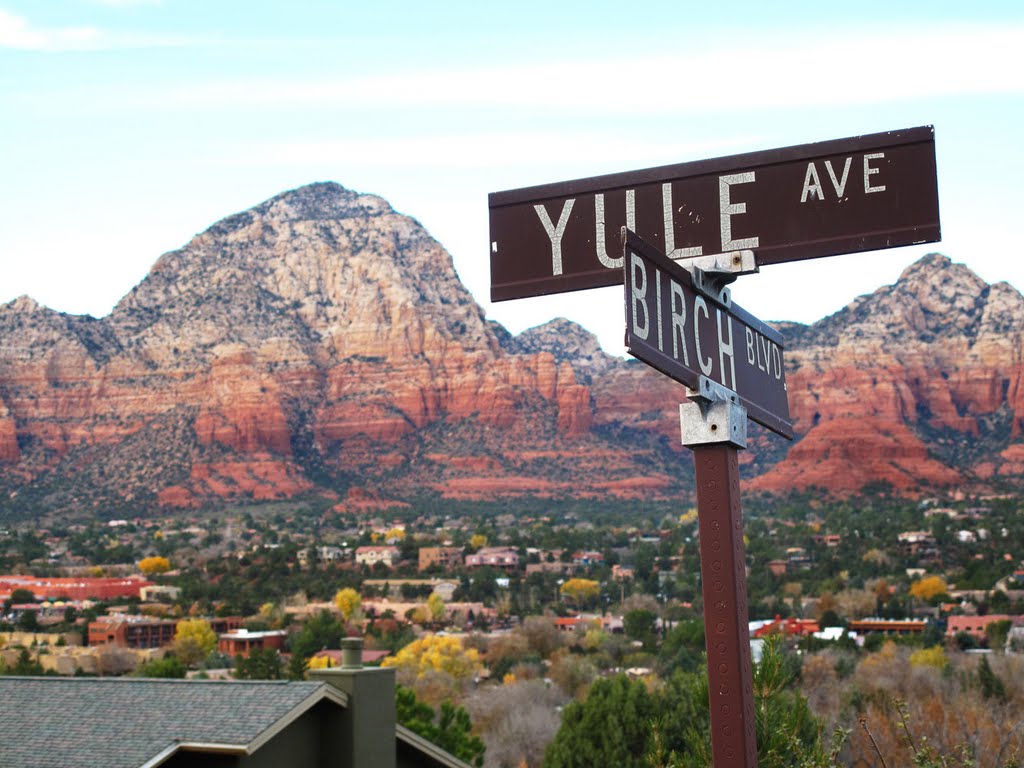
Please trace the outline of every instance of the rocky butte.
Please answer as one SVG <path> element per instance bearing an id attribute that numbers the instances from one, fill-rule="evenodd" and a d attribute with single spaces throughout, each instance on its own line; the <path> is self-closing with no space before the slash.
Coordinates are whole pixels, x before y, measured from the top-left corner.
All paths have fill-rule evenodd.
<path id="1" fill-rule="evenodd" d="M 65 315 L 23 297 L 0 307 L 0 513 L 27 515 L 59 508 L 138 510 L 320 495 L 345 504 L 433 495 L 449 498 L 488 499 L 528 494 L 543 497 L 687 499 L 691 494 L 692 460 L 678 445 L 677 403 L 683 388 L 640 364 L 607 356 L 587 331 L 562 319 L 515 336 L 488 320 L 456 276 L 450 255 L 413 219 L 395 212 L 385 200 L 322 182 L 293 190 L 215 224 L 183 247 L 160 257 L 146 278 L 104 318 Z M 907 269 L 900 279 L 813 325 L 779 324 L 787 340 L 787 375 L 798 438 L 792 445 L 756 429 L 744 469 L 750 488 L 771 493 L 817 486 L 839 494 L 882 481 L 907 494 L 950 485 L 986 488 L 1024 480 L 1023 297 L 1007 284 L 989 285 L 943 256 L 930 255 Z"/>

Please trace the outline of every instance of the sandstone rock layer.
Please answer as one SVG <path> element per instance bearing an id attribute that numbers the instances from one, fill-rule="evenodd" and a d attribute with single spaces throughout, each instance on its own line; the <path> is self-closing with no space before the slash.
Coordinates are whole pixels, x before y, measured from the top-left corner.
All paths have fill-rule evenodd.
<path id="1" fill-rule="evenodd" d="M 638 363 L 606 356 L 590 333 L 561 319 L 515 337 L 488 320 L 457 278 L 450 256 L 419 224 L 379 199 L 324 182 L 293 190 L 223 220 L 155 263 L 149 275 L 103 319 L 65 315 L 22 296 L 0 310 L 0 514 L 30 514 L 47 509 L 144 510 L 321 495 L 339 511 L 376 508 L 424 494 L 471 500 L 511 496 L 687 500 L 692 494 L 692 461 L 679 444 L 677 408 L 684 388 Z M 900 279 L 811 326 L 783 323 L 790 403 L 798 438 L 791 445 L 756 428 L 742 462 L 751 489 L 774 493 L 813 488 L 844 494 L 881 482 L 907 494 L 943 487 L 1020 483 L 1024 469 L 1024 298 L 1008 284 L 990 285 L 945 257 L 931 254 L 907 269 Z"/>

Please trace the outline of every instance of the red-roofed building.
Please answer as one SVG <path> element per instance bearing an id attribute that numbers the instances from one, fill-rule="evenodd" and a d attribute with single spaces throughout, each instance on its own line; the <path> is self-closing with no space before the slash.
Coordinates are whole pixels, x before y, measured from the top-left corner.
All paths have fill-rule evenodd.
<path id="1" fill-rule="evenodd" d="M 122 647 L 141 649 L 162 647 L 168 645 L 174 641 L 179 619 L 161 619 L 140 615 L 115 614 L 100 617 L 88 624 L 88 646 L 94 646 L 109 643 Z M 239 617 L 219 618 L 209 619 L 210 627 L 217 634 L 226 633 L 241 627 L 243 620 Z"/>
<path id="2" fill-rule="evenodd" d="M 572 564 L 585 567 L 602 564 L 605 562 L 604 555 L 600 552 L 594 551 L 582 551 L 572 554 Z"/>
<path id="3" fill-rule="evenodd" d="M 946 637 L 953 637 L 962 632 L 969 634 L 980 640 L 984 639 L 986 635 L 986 629 L 988 625 L 999 621 L 1012 620 L 1017 617 L 1000 614 L 991 614 L 983 616 L 949 616 L 947 620 Z"/>
<path id="4" fill-rule="evenodd" d="M 774 634 L 782 634 L 786 636 L 803 636 L 810 635 L 820 630 L 819 623 L 813 620 L 790 618 L 782 619 L 777 616 L 775 620 L 755 630 L 753 634 L 753 638 L 761 638 Z"/>
<path id="5" fill-rule="evenodd" d="M 281 651 L 284 647 L 288 632 L 284 630 L 250 631 L 243 628 L 218 635 L 217 651 L 232 656 L 240 655 L 247 658 L 253 650 L 271 649 Z"/>
<path id="6" fill-rule="evenodd" d="M 116 615 L 102 617 L 88 624 L 88 646 L 95 646 L 109 643 L 121 647 L 140 649 L 164 647 L 174 641 L 178 620 L 174 619 L 157 619 L 145 616 Z"/>
<path id="7" fill-rule="evenodd" d="M 892 619 L 882 619 L 872 618 L 868 619 L 853 620 L 849 622 L 848 629 L 853 632 L 861 633 L 878 632 L 901 635 L 908 634 L 918 634 L 923 632 L 927 625 L 926 620 L 906 619 L 902 620 Z"/>
<path id="8" fill-rule="evenodd" d="M 91 577 L 37 577 L 21 575 L 0 576 L 0 600 L 9 598 L 16 589 L 26 589 L 32 592 L 37 600 L 58 599 L 85 600 L 108 600 L 117 598 L 140 597 L 140 590 L 144 587 L 155 585 L 151 581 L 135 576 L 119 578 Z"/>

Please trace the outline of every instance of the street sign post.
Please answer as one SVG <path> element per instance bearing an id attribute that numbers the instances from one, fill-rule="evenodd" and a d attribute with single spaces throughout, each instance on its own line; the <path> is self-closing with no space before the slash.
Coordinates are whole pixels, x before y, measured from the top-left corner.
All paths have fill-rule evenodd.
<path id="1" fill-rule="evenodd" d="M 757 768 L 751 659 L 747 628 L 746 564 L 740 499 L 738 449 L 745 448 L 747 417 L 788 438 L 792 437 L 780 334 L 732 303 L 726 283 L 763 265 L 939 240 L 940 232 L 933 128 L 917 128 L 490 194 L 491 300 L 498 301 L 624 283 L 628 352 L 688 387 L 687 402 L 680 405 L 682 443 L 694 452 L 713 760 L 714 768 Z M 610 246 L 609 238 L 621 226 L 621 241 Z"/>
<path id="2" fill-rule="evenodd" d="M 682 442 L 694 452 L 713 764 L 717 768 L 756 768 L 757 757 L 751 657 L 747 629 L 746 563 L 740 496 L 738 450 L 746 447 L 746 421 L 748 417 L 786 437 L 792 437 L 783 364 L 782 335 L 733 304 L 724 285 L 745 269 L 742 256 L 701 262 L 717 271 L 709 275 L 699 267 L 683 268 L 628 230 L 622 231 L 627 350 L 636 357 L 687 386 L 689 402 L 680 406 Z"/>
<path id="3" fill-rule="evenodd" d="M 618 284 L 623 279 L 617 231 L 624 225 L 673 259 L 751 249 L 761 265 L 937 241 L 940 235 L 933 127 L 920 127 L 494 193 L 489 195 L 491 300 L 500 301 Z"/>
<path id="4" fill-rule="evenodd" d="M 689 272 L 628 230 L 625 235 L 623 263 L 626 318 L 626 348 L 630 354 L 692 389 L 696 389 L 702 375 L 736 393 L 751 419 L 785 437 L 792 438 L 783 358 L 783 340 L 780 333 L 731 302 L 723 303 L 718 292 L 697 290 Z"/>
<path id="5" fill-rule="evenodd" d="M 738 452 L 727 440 L 714 444 L 692 445 L 695 465 L 706 651 L 712 743 L 712 761 L 714 768 L 754 768 L 757 764 L 755 721 L 751 655 L 749 643 L 745 552 L 740 494 Z"/>

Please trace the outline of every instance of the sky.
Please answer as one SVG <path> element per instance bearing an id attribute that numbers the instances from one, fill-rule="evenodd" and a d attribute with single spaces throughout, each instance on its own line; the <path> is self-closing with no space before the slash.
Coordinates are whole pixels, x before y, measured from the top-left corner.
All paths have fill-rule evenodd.
<path id="1" fill-rule="evenodd" d="M 607 352 L 623 353 L 622 289 L 614 288 L 497 303 L 489 303 L 488 192 L 922 125 L 935 125 L 942 243 L 770 266 L 735 283 L 732 299 L 761 319 L 813 322 L 887 283 L 924 254 L 938 249 L 991 282 L 1004 280 L 1024 290 L 1024 244 L 1019 242 L 1024 151 L 1024 2 L 974 2 L 642 2 L 406 2 L 177 0 L 0 0 L 0 304 L 25 294 L 58 311 L 102 316 L 145 275 L 161 253 L 179 248 L 212 223 L 288 189 L 325 179 L 383 198 L 424 225 L 451 253 L 460 277 L 491 317 L 515 332 L 563 315 L 596 332 Z"/>

